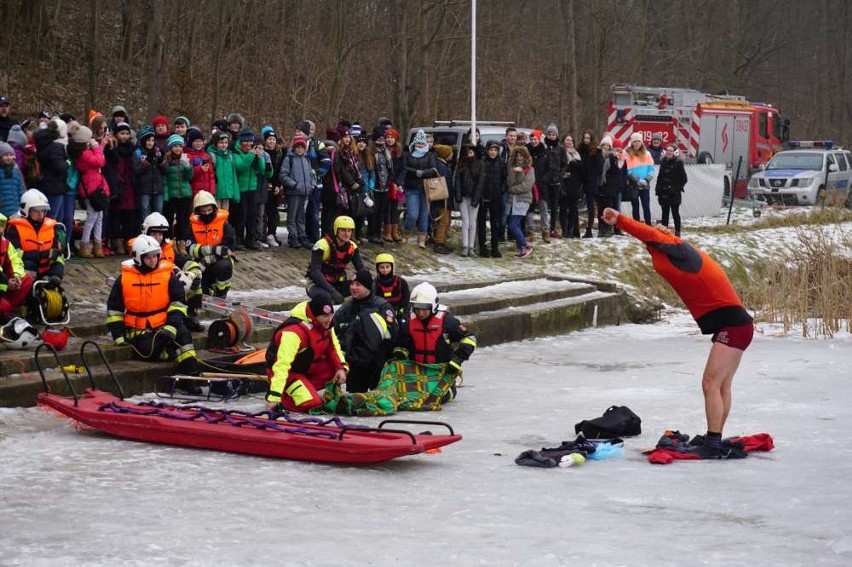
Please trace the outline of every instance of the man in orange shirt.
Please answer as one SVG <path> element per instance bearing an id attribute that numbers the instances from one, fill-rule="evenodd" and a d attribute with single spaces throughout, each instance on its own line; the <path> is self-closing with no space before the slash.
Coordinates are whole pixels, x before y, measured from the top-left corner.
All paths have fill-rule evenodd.
<path id="1" fill-rule="evenodd" d="M 603 221 L 628 233 L 645 243 L 650 254 L 654 270 L 668 282 L 680 297 L 698 324 L 703 334 L 712 334 L 712 347 L 704 370 L 702 382 L 707 423 L 707 432 L 703 446 L 697 451 L 705 458 L 726 458 L 730 453 L 721 447 L 721 435 L 731 407 L 731 384 L 744 352 L 751 342 L 754 330 L 752 317 L 748 314 L 727 276 L 719 265 L 706 254 L 673 235 L 664 226 L 651 227 L 623 215 L 608 207 L 602 214 Z"/>

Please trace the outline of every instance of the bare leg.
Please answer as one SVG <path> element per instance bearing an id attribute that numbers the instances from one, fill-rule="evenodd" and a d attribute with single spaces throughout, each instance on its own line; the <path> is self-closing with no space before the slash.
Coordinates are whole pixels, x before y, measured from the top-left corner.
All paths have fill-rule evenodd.
<path id="1" fill-rule="evenodd" d="M 705 368 L 702 381 L 702 385 L 705 401 L 705 409 L 708 431 L 722 432 L 731 408 L 732 399 L 731 392 L 732 380 L 741 360 L 743 351 L 715 341 L 712 346 Z"/>

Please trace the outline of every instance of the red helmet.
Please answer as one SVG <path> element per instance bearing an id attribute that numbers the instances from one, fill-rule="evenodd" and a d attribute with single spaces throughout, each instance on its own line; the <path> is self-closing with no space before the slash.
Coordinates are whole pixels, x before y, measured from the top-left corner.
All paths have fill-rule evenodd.
<path id="1" fill-rule="evenodd" d="M 62 351 L 66 347 L 69 335 L 68 327 L 64 326 L 60 328 L 47 327 L 42 333 L 42 340 L 51 345 L 58 351 Z"/>

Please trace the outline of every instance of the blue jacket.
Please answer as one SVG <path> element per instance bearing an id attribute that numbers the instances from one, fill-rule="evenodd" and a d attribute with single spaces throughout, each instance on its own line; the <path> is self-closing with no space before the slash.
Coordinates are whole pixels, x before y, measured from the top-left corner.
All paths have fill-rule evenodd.
<path id="1" fill-rule="evenodd" d="M 7 167 L 0 167 L 0 212 L 8 218 L 10 218 L 17 213 L 20 207 L 20 198 L 26 190 L 26 188 L 23 176 L 15 163 Z"/>

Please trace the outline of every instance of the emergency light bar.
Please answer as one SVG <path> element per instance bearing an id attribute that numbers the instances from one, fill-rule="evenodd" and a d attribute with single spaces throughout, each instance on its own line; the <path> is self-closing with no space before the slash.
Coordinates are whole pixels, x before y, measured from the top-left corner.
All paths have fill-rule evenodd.
<path id="1" fill-rule="evenodd" d="M 817 148 L 821 148 L 830 149 L 834 146 L 834 142 L 831 140 L 813 140 L 811 141 L 789 141 L 788 144 L 789 148 L 794 149 Z"/>

